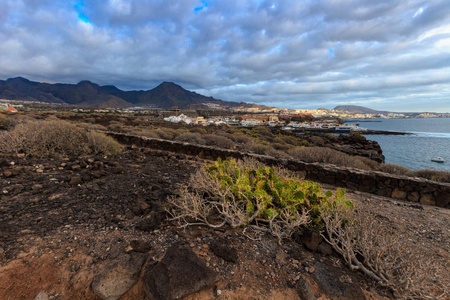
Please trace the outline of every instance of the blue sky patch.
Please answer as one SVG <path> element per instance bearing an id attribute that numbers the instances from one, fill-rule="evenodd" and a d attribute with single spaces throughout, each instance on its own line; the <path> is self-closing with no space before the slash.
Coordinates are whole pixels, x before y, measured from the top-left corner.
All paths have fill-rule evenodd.
<path id="1" fill-rule="evenodd" d="M 80 1 L 74 5 L 74 8 L 77 13 L 78 19 L 86 23 L 91 23 L 91 22 L 88 17 L 87 17 L 84 12 L 85 8 L 84 2 Z"/>
<path id="2" fill-rule="evenodd" d="M 202 5 L 203 6 L 196 7 L 194 8 L 194 12 L 197 13 L 204 9 L 208 7 L 208 5 L 206 1 L 201 1 Z"/>

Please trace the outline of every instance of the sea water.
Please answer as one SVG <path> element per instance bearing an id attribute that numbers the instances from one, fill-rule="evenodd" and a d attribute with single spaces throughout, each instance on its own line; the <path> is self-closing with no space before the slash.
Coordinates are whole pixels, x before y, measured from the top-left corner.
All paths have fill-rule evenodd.
<path id="1" fill-rule="evenodd" d="M 366 139 L 377 141 L 380 145 L 385 156 L 386 163 L 391 163 L 401 165 L 414 170 L 423 169 L 445 170 L 450 172 L 450 118 L 412 118 L 408 119 L 379 119 L 361 120 L 355 121 L 361 127 L 376 130 L 406 132 L 411 133 L 411 135 L 366 135 Z M 430 161 L 434 157 L 442 157 L 446 163 L 438 163 Z"/>

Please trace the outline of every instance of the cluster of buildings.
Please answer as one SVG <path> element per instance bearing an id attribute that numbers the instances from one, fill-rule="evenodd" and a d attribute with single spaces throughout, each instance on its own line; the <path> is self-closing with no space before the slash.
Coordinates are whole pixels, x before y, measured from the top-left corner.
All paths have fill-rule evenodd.
<path id="1" fill-rule="evenodd" d="M 348 130 L 355 130 L 357 126 L 340 125 L 335 122 L 337 121 L 333 119 L 317 121 L 311 115 L 299 114 L 288 115 L 260 114 L 250 114 L 237 117 L 217 117 L 205 118 L 200 116 L 196 117 L 190 117 L 181 113 L 180 115 L 174 115 L 164 118 L 165 121 L 177 123 L 182 122 L 187 124 L 204 125 L 204 126 L 225 124 L 231 126 L 255 127 L 256 126 L 268 126 L 273 127 L 278 126 L 288 130 L 293 130 L 301 128 Z"/>
<path id="2" fill-rule="evenodd" d="M 19 112 L 17 111 L 19 110 L 15 107 L 20 107 L 23 105 L 13 105 L 15 106 L 8 104 L 10 103 L 3 102 L 1 103 L 0 104 L 0 110 L 2 110 L 6 112 L 13 113 Z"/>

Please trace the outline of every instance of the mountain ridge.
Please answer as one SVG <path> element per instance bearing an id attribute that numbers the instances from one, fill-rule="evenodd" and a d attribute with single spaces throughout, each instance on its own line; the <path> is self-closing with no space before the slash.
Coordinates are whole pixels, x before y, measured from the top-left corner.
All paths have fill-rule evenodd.
<path id="1" fill-rule="evenodd" d="M 390 113 L 387 111 L 380 111 L 371 109 L 366 107 L 353 105 L 339 105 L 332 109 L 335 110 L 345 112 L 353 113 L 372 114 L 381 114 Z"/>
<path id="2" fill-rule="evenodd" d="M 168 109 L 175 106 L 181 109 L 188 109 L 192 104 L 203 105 L 210 103 L 219 104 L 220 107 L 226 107 L 247 106 L 252 104 L 232 102 L 205 96 L 185 89 L 181 86 L 175 83 L 165 81 L 153 89 L 147 90 L 139 90 L 125 91 L 120 89 L 113 85 L 109 85 L 101 86 L 88 80 L 83 80 L 75 84 L 57 83 L 51 84 L 31 81 L 23 77 L 16 77 L 5 80 L 0 80 L 0 98 L 11 100 L 15 100 L 34 101 L 46 103 L 51 103 L 66 104 L 78 106 L 88 106 L 104 108 L 123 108 L 139 106 L 143 107 Z"/>

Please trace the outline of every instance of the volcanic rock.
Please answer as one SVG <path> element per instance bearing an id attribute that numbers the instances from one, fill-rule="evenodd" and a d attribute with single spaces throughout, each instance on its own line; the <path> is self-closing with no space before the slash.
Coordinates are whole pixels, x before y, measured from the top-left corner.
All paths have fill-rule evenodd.
<path id="1" fill-rule="evenodd" d="M 197 292 L 212 287 L 220 278 L 219 274 L 207 267 L 191 249 L 184 245 L 179 244 L 175 244 L 168 249 L 165 255 L 159 263 L 155 266 L 148 265 L 143 276 L 143 287 L 147 296 L 152 299 L 180 299 Z"/>
<path id="2" fill-rule="evenodd" d="M 114 300 L 118 299 L 137 283 L 142 266 L 147 256 L 148 255 L 141 253 L 133 252 L 129 254 L 123 254 L 105 266 L 94 278 L 92 284 L 92 288 L 95 294 L 101 298 L 107 300 Z"/>

